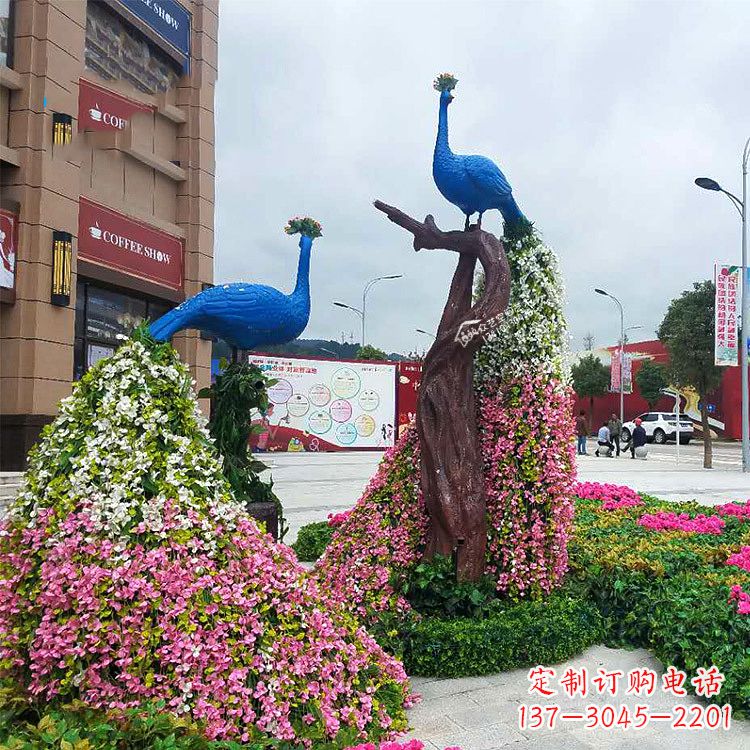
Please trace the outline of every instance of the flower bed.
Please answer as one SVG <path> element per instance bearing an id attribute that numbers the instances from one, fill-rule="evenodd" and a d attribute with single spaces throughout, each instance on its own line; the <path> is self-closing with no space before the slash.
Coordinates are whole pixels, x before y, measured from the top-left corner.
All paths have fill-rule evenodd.
<path id="1" fill-rule="evenodd" d="M 143 335 L 91 369 L 77 385 L 31 455 L 25 485 L 8 518 L 0 526 L 0 685 L 18 702 L 46 711 L 78 700 L 95 709 L 120 711 L 157 702 L 169 713 L 200 724 L 206 738 L 259 742 L 274 737 L 295 748 L 313 739 L 340 749 L 366 739 L 386 739 L 405 727 L 404 705 L 410 700 L 402 664 L 386 653 L 350 614 L 303 572 L 290 549 L 265 536 L 232 498 L 191 389 L 189 373 L 170 345 L 158 345 Z"/>
<path id="2" fill-rule="evenodd" d="M 750 585 L 750 572 L 728 560 L 745 560 L 744 548 L 750 545 L 750 525 L 741 505 L 725 506 L 721 518 L 724 524 L 720 533 L 700 533 L 686 521 L 704 516 L 705 507 L 694 503 L 671 503 L 644 496 L 642 505 L 605 512 L 599 499 L 579 500 L 577 506 L 575 530 L 569 547 L 573 579 L 585 589 L 587 597 L 597 605 L 605 621 L 607 646 L 648 647 L 664 663 L 692 672 L 699 666 L 715 664 L 726 677 L 719 700 L 731 703 L 737 715 L 750 714 L 750 661 L 745 655 L 750 639 L 750 597 L 743 593 Z M 645 510 L 649 516 L 678 515 L 682 527 L 655 532 L 639 522 Z M 697 528 L 704 528 L 704 521 L 698 521 Z"/>

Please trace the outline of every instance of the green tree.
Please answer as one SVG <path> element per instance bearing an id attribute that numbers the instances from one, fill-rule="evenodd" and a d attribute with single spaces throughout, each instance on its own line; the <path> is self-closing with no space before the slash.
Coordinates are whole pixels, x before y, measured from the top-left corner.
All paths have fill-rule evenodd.
<path id="1" fill-rule="evenodd" d="M 712 468 L 712 445 L 707 408 L 708 395 L 719 387 L 724 371 L 714 364 L 715 292 L 715 284 L 711 281 L 695 282 L 692 290 L 684 291 L 680 297 L 672 300 L 657 333 L 668 352 L 670 360 L 669 369 L 670 380 L 679 387 L 692 387 L 697 391 L 701 404 L 701 418 L 704 441 L 704 468 Z"/>
<path id="2" fill-rule="evenodd" d="M 365 345 L 360 347 L 357 353 L 356 358 L 360 360 L 386 360 L 388 357 L 384 351 L 371 345 Z"/>
<path id="3" fill-rule="evenodd" d="M 636 374 L 635 379 L 638 389 L 641 395 L 648 403 L 649 410 L 653 410 L 654 406 L 661 396 L 661 390 L 668 386 L 667 370 L 665 366 L 654 362 L 650 360 L 645 360 Z"/>
<path id="4" fill-rule="evenodd" d="M 593 354 L 589 353 L 582 357 L 571 367 L 571 372 L 574 390 L 579 397 L 589 397 L 589 426 L 593 423 L 593 406 L 594 398 L 606 394 L 608 389 L 610 378 L 610 370 Z"/>

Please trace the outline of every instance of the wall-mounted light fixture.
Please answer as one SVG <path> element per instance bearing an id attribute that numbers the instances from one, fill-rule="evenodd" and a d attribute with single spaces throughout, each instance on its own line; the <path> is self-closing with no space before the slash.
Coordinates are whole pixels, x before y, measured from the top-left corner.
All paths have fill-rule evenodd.
<path id="1" fill-rule="evenodd" d="M 52 117 L 53 127 L 53 145 L 66 145 L 72 143 L 73 135 L 73 130 L 72 125 L 73 119 L 71 115 L 55 112 Z"/>
<path id="2" fill-rule="evenodd" d="M 72 266 L 72 233 L 61 231 L 53 231 L 53 245 L 51 303 L 58 306 L 68 306 L 70 302 Z"/>

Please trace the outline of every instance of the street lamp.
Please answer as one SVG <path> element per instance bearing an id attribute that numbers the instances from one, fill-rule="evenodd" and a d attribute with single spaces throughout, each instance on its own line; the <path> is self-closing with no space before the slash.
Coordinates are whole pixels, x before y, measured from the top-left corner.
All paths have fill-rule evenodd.
<path id="1" fill-rule="evenodd" d="M 638 324 L 640 325 L 635 325 L 626 327 L 625 330 L 625 344 L 628 341 L 627 334 L 628 331 L 639 329 L 641 329 L 645 326 Z"/>
<path id="2" fill-rule="evenodd" d="M 362 301 L 362 346 L 364 347 L 366 343 L 365 338 L 365 328 L 366 306 L 366 298 L 369 291 L 372 286 L 379 281 L 386 280 L 390 280 L 402 278 L 403 274 L 397 274 L 393 275 L 386 275 L 377 277 L 368 281 L 363 290 Z"/>
<path id="3" fill-rule="evenodd" d="M 334 305 L 351 310 L 358 314 L 361 319 L 361 346 L 365 347 L 365 335 L 366 305 L 367 294 L 372 286 L 379 281 L 403 278 L 402 274 L 387 275 L 374 278 L 368 281 L 363 290 L 362 299 L 362 307 L 361 309 L 336 301 L 333 302 Z"/>
<path id="4" fill-rule="evenodd" d="M 343 303 L 338 301 L 333 301 L 333 305 L 350 310 L 356 313 L 360 317 L 362 326 L 362 330 L 364 331 L 364 315 L 363 311 L 357 308 Z"/>
<path id="5" fill-rule="evenodd" d="M 714 179 L 702 177 L 695 180 L 695 184 L 703 189 L 722 192 L 727 195 L 740 213 L 742 232 L 742 291 L 741 346 L 742 420 L 742 460 L 743 472 L 750 472 L 750 401 L 748 367 L 748 349 L 750 345 L 750 272 L 748 268 L 747 229 L 747 209 L 748 205 L 747 186 L 748 163 L 750 159 L 750 137 L 745 144 L 742 157 L 742 199 L 725 190 Z"/>
<path id="6" fill-rule="evenodd" d="M 616 303 L 619 309 L 620 315 L 620 337 L 619 360 L 620 373 L 619 382 L 620 406 L 620 421 L 624 423 L 624 392 L 623 387 L 624 383 L 623 372 L 623 361 L 625 333 L 624 320 L 624 313 L 622 305 L 618 298 L 599 288 L 593 290 L 598 294 L 608 297 Z"/>
<path id="7" fill-rule="evenodd" d="M 425 330 L 420 328 L 415 328 L 416 332 L 429 336 L 434 339 L 436 339 L 436 335 L 429 332 Z"/>

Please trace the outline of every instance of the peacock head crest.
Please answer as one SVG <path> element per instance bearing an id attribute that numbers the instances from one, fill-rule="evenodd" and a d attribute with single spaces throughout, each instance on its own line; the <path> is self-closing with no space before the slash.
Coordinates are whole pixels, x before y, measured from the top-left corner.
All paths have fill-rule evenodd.
<path id="1" fill-rule="evenodd" d="M 289 220 L 284 230 L 287 234 L 292 235 L 299 233 L 304 237 L 311 239 L 311 240 L 322 236 L 322 225 L 317 221 L 310 217 L 294 217 Z"/>
<path id="2" fill-rule="evenodd" d="M 449 104 L 453 99 L 452 91 L 457 84 L 458 80 L 452 73 L 440 73 L 433 83 L 433 87 L 438 91 L 441 92 L 441 100 L 446 100 Z"/>

